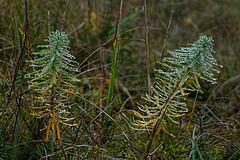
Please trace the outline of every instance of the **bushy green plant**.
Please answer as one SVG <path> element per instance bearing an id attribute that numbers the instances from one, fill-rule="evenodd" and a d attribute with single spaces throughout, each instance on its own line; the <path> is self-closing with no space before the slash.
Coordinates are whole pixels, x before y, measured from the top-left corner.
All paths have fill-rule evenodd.
<path id="1" fill-rule="evenodd" d="M 213 41 L 211 37 L 203 36 L 198 39 L 199 40 L 192 44 L 189 44 L 189 46 L 178 49 L 174 51 L 170 52 L 171 57 L 166 57 L 160 65 L 164 68 L 156 70 L 155 87 L 152 89 L 154 94 L 152 96 L 147 94 L 143 99 L 147 101 L 149 105 L 145 105 L 139 104 L 138 107 L 141 112 L 134 111 L 135 115 L 139 118 L 133 123 L 134 129 L 141 130 L 146 130 L 151 129 L 153 133 L 152 134 L 152 138 L 149 142 L 147 149 L 148 150 L 154 138 L 158 133 L 161 129 L 172 136 L 172 134 L 167 132 L 164 126 L 166 119 L 170 120 L 174 123 L 179 124 L 178 118 L 184 116 L 188 111 L 185 101 L 186 96 L 188 95 L 190 91 L 195 91 L 202 92 L 201 87 L 199 83 L 199 78 L 207 81 L 213 84 L 217 82 L 212 72 L 220 72 L 213 67 L 219 66 L 216 60 L 212 55 L 213 51 Z"/>
<path id="2" fill-rule="evenodd" d="M 46 48 L 38 52 L 33 53 L 34 59 L 29 61 L 29 62 L 33 68 L 33 72 L 27 75 L 26 77 L 32 79 L 28 82 L 35 93 L 35 101 L 39 104 L 32 107 L 34 110 L 32 114 L 38 118 L 42 118 L 45 117 L 49 119 L 48 125 L 46 127 L 46 132 L 45 137 L 48 141 L 49 135 L 49 131 L 52 127 L 53 135 L 53 139 L 55 139 L 57 133 L 57 136 L 61 145 L 60 131 L 57 123 L 62 123 L 66 125 L 72 125 L 68 122 L 74 119 L 69 117 L 69 108 L 71 108 L 71 104 L 69 99 L 74 92 L 74 88 L 73 83 L 79 81 L 72 73 L 76 72 L 77 68 L 75 67 L 76 61 L 74 61 L 74 56 L 70 54 L 68 45 L 69 41 L 67 35 L 63 32 L 57 31 L 52 33 L 46 41 L 50 44 L 46 45 L 42 45 L 37 47 Z"/>

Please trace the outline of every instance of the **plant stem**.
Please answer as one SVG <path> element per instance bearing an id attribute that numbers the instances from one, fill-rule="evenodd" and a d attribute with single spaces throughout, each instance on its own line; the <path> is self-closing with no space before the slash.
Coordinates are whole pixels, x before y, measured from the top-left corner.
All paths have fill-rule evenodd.
<path id="1" fill-rule="evenodd" d="M 111 73 L 110 82 L 108 90 L 107 104 L 106 107 L 108 107 L 106 111 L 107 114 L 110 115 L 111 115 L 111 106 L 110 106 L 112 102 L 113 97 L 113 93 L 116 77 L 117 64 L 116 64 L 119 51 L 119 41 L 120 37 L 119 30 L 119 26 L 121 19 L 122 12 L 123 0 L 121 0 L 120 7 L 120 9 L 118 17 L 116 24 L 115 39 L 114 37 L 113 47 L 112 64 L 112 69 Z M 104 131 L 104 135 L 106 135 L 108 129 L 109 117 L 105 115 Z"/>
<path id="2" fill-rule="evenodd" d="M 149 50 L 148 37 L 148 33 L 147 18 L 147 11 L 146 0 L 144 0 L 144 8 L 145 24 L 145 44 L 146 50 L 147 66 L 147 74 L 148 94 L 151 95 L 151 90 L 150 85 L 151 87 L 150 73 L 149 58 Z"/>
<path id="3" fill-rule="evenodd" d="M 164 52 L 166 47 L 166 43 L 168 38 L 168 35 L 171 24 L 173 13 L 173 11 L 171 11 L 171 14 L 169 22 L 167 29 L 165 38 L 163 47 L 162 54 L 160 62 L 162 63 L 164 57 L 164 53 L 166 52 Z M 160 67 L 161 69 L 161 64 Z"/>
<path id="4" fill-rule="evenodd" d="M 158 118 L 159 116 L 159 118 L 152 131 L 150 137 L 151 137 L 150 141 L 149 141 L 147 146 L 145 150 L 147 151 L 141 155 L 140 160 L 146 159 L 152 145 L 152 140 L 153 142 L 155 135 L 156 137 L 159 131 L 159 126 L 160 128 L 162 124 L 162 120 L 165 115 L 166 111 L 167 111 L 166 109 L 168 106 L 168 104 L 170 100 L 170 98 L 172 95 L 177 89 L 178 88 L 182 78 L 180 78 L 180 79 L 176 84 L 171 94 L 170 94 L 166 100 L 165 104 L 162 109 L 162 110 L 157 116 Z"/>

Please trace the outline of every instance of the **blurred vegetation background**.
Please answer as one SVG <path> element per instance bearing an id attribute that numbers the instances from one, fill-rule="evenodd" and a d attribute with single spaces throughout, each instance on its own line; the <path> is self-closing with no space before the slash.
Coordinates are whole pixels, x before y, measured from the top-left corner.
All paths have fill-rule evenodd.
<path id="1" fill-rule="evenodd" d="M 53 31 L 60 29 L 68 35 L 70 42 L 70 51 L 79 63 L 79 67 L 81 83 L 78 87 L 79 92 L 87 99 L 97 105 L 104 106 L 110 77 L 112 52 L 112 48 L 121 0 L 33 0 L 29 1 L 19 0 L 0 0 L 0 7 L 0 86 L 0 110 L 1 114 L 0 125 L 1 142 L 0 147 L 1 153 L 0 158 L 6 159 L 15 153 L 20 159 L 44 157 L 45 153 L 35 140 L 41 140 L 43 134 L 40 130 L 44 122 L 35 119 L 29 115 L 32 97 L 27 88 L 27 83 L 23 76 L 31 70 L 25 60 L 32 59 L 32 52 L 39 51 L 38 45 L 47 44 L 44 40 Z M 210 136 L 215 139 L 208 143 L 203 142 L 204 153 L 210 153 L 204 158 L 209 159 L 216 153 L 216 158 L 223 159 L 231 157 L 234 153 L 238 154 L 240 145 L 239 138 L 240 102 L 240 41 L 239 0 L 147 0 L 147 15 L 149 39 L 151 81 L 154 82 L 154 69 L 159 68 L 155 61 L 160 61 L 163 52 L 168 56 L 167 50 L 174 50 L 197 40 L 200 35 L 212 36 L 214 40 L 214 56 L 223 67 L 220 74 L 216 75 L 218 81 L 217 85 L 202 83 L 204 94 L 199 94 L 196 111 L 196 116 L 206 116 L 213 128 L 208 126 L 206 129 Z M 118 55 L 116 89 L 114 93 L 113 111 L 112 115 L 125 129 L 135 146 L 143 146 L 146 141 L 145 136 L 140 133 L 127 129 L 127 124 L 119 112 L 126 109 L 136 109 L 136 104 L 147 91 L 147 63 L 145 50 L 144 9 L 144 4 L 142 0 L 125 0 L 123 6 L 120 27 L 120 51 Z M 93 121 L 98 115 L 94 106 L 76 98 L 72 100 L 87 110 L 89 114 L 85 115 L 79 108 L 79 121 L 85 128 L 89 125 L 91 129 L 63 128 L 63 135 L 66 146 L 71 147 L 82 144 L 92 146 L 91 154 L 96 155 L 104 153 L 111 156 L 121 155 L 123 159 L 128 158 L 136 159 L 137 151 L 135 157 L 131 154 L 131 150 L 118 130 L 114 130 L 114 124 L 108 136 L 115 137 L 104 144 L 93 138 L 85 138 L 93 136 L 98 130 L 99 122 Z M 181 139 L 167 138 L 169 135 L 163 135 L 161 140 L 164 144 L 155 158 L 177 158 L 178 149 Z M 181 151 L 182 159 L 187 158 L 192 151 L 188 147 L 189 143 L 186 139 L 186 152 Z M 184 136 L 184 131 L 175 129 L 174 133 L 180 137 Z M 83 157 L 87 157 L 87 148 L 77 152 Z M 193 101 L 195 95 L 190 95 L 189 104 Z M 22 121 L 17 121 L 15 117 L 20 114 Z M 104 150 L 92 149 L 97 145 Z M 172 19 L 168 31 L 168 27 L 172 12 Z M 114 144 L 122 141 L 120 147 Z M 22 34 L 27 30 L 27 38 Z M 166 42 L 164 51 L 163 49 L 165 38 Z M 199 135 L 203 132 L 199 128 Z M 111 149 L 111 145 L 118 149 Z M 207 150 L 205 145 L 210 145 Z M 31 154 L 33 152 L 39 154 Z"/>

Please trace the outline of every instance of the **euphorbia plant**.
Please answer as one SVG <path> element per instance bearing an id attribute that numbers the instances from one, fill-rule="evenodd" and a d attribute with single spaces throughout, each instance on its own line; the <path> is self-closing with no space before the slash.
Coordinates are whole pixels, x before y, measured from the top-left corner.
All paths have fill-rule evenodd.
<path id="1" fill-rule="evenodd" d="M 38 118 L 47 118 L 48 122 L 45 128 L 46 131 L 44 137 L 47 141 L 49 138 L 49 132 L 51 127 L 53 134 L 53 142 L 57 137 L 62 148 L 65 158 L 66 156 L 62 145 L 59 126 L 58 124 L 61 123 L 67 125 L 74 125 L 67 122 L 74 120 L 74 117 L 69 118 L 69 110 L 72 105 L 69 98 L 74 92 L 74 88 L 73 83 L 79 81 L 74 75 L 74 72 L 77 72 L 77 68 L 75 66 L 77 63 L 74 56 L 70 54 L 69 47 L 69 41 L 67 35 L 63 32 L 57 30 L 50 35 L 46 41 L 50 44 L 46 45 L 42 45 L 37 47 L 45 48 L 38 52 L 33 53 L 34 59 L 29 61 L 29 62 L 33 68 L 33 73 L 27 74 L 26 78 L 30 78 L 29 82 L 30 88 L 32 88 L 35 93 L 34 101 L 39 105 L 31 107 L 34 109 L 32 115 Z"/>

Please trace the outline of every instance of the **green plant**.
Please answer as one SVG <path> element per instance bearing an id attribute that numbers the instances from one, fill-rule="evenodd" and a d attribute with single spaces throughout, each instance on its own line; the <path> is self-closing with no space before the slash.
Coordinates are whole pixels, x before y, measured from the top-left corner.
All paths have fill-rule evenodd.
<path id="1" fill-rule="evenodd" d="M 170 53 L 171 57 L 164 58 L 163 62 L 159 64 L 164 68 L 162 69 L 156 70 L 156 75 L 155 86 L 153 89 L 153 96 L 147 94 L 143 99 L 147 101 L 149 105 L 138 104 L 138 107 L 141 113 L 134 111 L 135 115 L 140 118 L 133 123 L 134 129 L 139 130 L 152 130 L 151 137 L 146 148 L 146 153 L 142 153 L 141 159 L 143 159 L 149 151 L 153 142 L 161 129 L 168 134 L 174 137 L 174 135 L 168 132 L 165 128 L 166 119 L 168 119 L 175 124 L 179 124 L 178 118 L 184 116 L 188 111 L 185 101 L 186 96 L 189 94 L 189 91 L 193 91 L 202 92 L 201 87 L 199 83 L 199 78 L 215 84 L 216 80 L 212 71 L 220 73 L 220 72 L 212 67 L 217 66 L 221 67 L 216 61 L 216 59 L 212 56 L 213 50 L 213 41 L 211 37 L 203 36 L 198 39 L 199 40 L 192 44 L 189 44 L 189 47 L 184 47 L 168 53 Z"/>
<path id="2" fill-rule="evenodd" d="M 62 145 L 58 123 L 72 126 L 73 124 L 67 123 L 75 118 L 69 118 L 69 112 L 68 111 L 71 105 L 69 97 L 74 93 L 74 88 L 73 83 L 79 81 L 74 75 L 70 74 L 76 72 L 77 68 L 73 65 L 78 63 L 72 59 L 76 58 L 70 54 L 68 45 L 69 41 L 67 35 L 63 32 L 57 31 L 52 33 L 46 41 L 50 44 L 48 45 L 42 45 L 37 47 L 46 48 L 42 50 L 33 54 L 35 58 L 29 62 L 33 68 L 33 73 L 27 74 L 26 78 L 30 78 L 29 84 L 35 93 L 35 100 L 36 104 L 32 107 L 34 110 L 32 114 L 38 118 L 43 118 L 45 117 L 49 119 L 48 125 L 46 127 L 46 132 L 44 137 L 47 141 L 49 137 L 49 131 L 51 127 L 53 134 L 53 142 L 57 136 L 57 137 L 62 148 Z"/>

